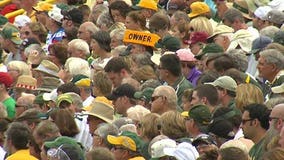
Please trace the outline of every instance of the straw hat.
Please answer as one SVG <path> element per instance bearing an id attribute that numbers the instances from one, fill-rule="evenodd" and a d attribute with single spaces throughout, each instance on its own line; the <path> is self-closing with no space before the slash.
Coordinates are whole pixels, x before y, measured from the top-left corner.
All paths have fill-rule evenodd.
<path id="1" fill-rule="evenodd" d="M 31 76 L 29 75 L 21 75 L 23 76 L 19 76 L 16 84 L 16 88 L 23 88 L 32 90 L 36 89 L 37 85 L 37 80 Z"/>
<path id="2" fill-rule="evenodd" d="M 108 123 L 112 123 L 112 122 L 114 119 L 114 111 L 113 107 L 105 103 L 96 101 L 93 101 L 91 105 L 91 107 L 92 107 L 90 111 L 84 112 L 88 115 L 94 116 Z"/>

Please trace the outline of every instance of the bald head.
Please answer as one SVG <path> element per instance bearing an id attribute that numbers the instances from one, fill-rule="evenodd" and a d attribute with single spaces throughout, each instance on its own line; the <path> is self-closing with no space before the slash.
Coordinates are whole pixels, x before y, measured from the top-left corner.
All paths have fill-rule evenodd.
<path id="1" fill-rule="evenodd" d="M 279 104 L 273 107 L 273 108 L 270 114 L 271 121 L 270 124 L 270 128 L 272 127 L 278 131 L 278 133 L 280 133 L 281 129 L 284 125 L 283 126 L 284 120 L 284 103 L 280 103 L 282 104 Z"/>
<path id="2" fill-rule="evenodd" d="M 172 87 L 168 86 L 160 86 L 156 88 L 153 93 L 152 97 L 157 96 L 163 96 L 167 98 L 167 102 L 169 103 L 169 106 L 174 107 L 178 106 L 177 105 L 177 96 L 174 89 Z"/>
<path id="3" fill-rule="evenodd" d="M 92 22 L 88 22 L 90 21 L 86 22 L 85 22 L 81 24 L 78 30 L 78 32 L 77 37 L 80 39 L 82 39 L 85 40 L 89 45 L 91 41 L 91 37 L 95 32 L 99 31 L 99 28 Z"/>

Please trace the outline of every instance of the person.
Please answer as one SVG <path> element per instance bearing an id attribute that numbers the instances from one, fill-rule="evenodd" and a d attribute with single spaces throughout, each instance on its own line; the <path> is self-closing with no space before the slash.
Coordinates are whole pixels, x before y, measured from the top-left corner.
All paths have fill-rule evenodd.
<path id="1" fill-rule="evenodd" d="M 219 160 L 241 160 L 239 159 L 244 160 L 249 160 L 249 158 L 248 154 L 244 152 L 244 151 L 239 148 L 235 147 L 228 147 L 226 148 L 220 149 L 218 158 L 216 159 Z"/>
<path id="2" fill-rule="evenodd" d="M 117 87 L 108 97 L 108 99 L 112 100 L 113 105 L 115 109 L 115 112 L 122 115 L 122 116 L 127 117 L 127 110 L 137 104 L 134 98 L 135 90 L 135 88 L 129 84 L 127 83 L 126 83 Z"/>
<path id="3" fill-rule="evenodd" d="M 85 22 L 81 24 L 78 30 L 77 36 L 78 38 L 83 40 L 86 41 L 89 46 L 90 46 L 92 38 L 91 38 L 93 34 L 99 30 L 99 29 L 94 23 L 87 21 L 89 22 Z"/>
<path id="4" fill-rule="evenodd" d="M 113 147 L 111 150 L 113 153 L 116 159 L 125 160 L 130 159 L 145 160 L 141 155 L 141 148 L 144 144 L 142 140 L 134 133 L 128 131 L 124 131 L 118 136 L 113 136 L 109 135 L 107 136 L 107 140 L 111 145 L 112 143 Z"/>
<path id="5" fill-rule="evenodd" d="M 20 36 L 19 29 L 15 26 L 9 23 L 7 23 L 7 24 L 3 26 L 3 28 L 1 32 L 1 45 L 3 48 L 4 49 L 9 51 L 9 52 L 5 60 L 4 59 L 4 64 L 8 64 L 10 62 L 14 60 L 22 60 L 20 53 L 19 47 L 22 42 L 22 41 L 20 38 Z"/>
<path id="6" fill-rule="evenodd" d="M 182 101 L 182 95 L 184 91 L 184 90 L 192 88 L 192 84 L 188 81 L 186 80 L 184 76 L 182 76 L 181 69 L 181 64 L 179 59 L 177 55 L 173 54 L 165 54 L 167 55 L 163 55 L 160 59 L 160 64 L 158 68 L 159 69 L 159 73 L 160 79 L 165 81 L 169 86 L 173 87 L 176 93 L 178 99 L 177 104 L 178 102 L 178 106 L 177 110 L 179 111 L 182 111 L 181 106 L 180 108 Z"/>
<path id="7" fill-rule="evenodd" d="M 243 130 L 244 136 L 250 139 L 255 143 L 253 147 L 250 149 L 249 154 L 252 159 L 253 160 L 257 160 L 261 158 L 263 154 L 263 147 L 264 137 L 269 127 L 269 116 L 270 112 L 265 105 L 261 104 L 251 104 L 245 107 L 244 108 L 244 112 L 242 115 L 242 122 L 240 128 L 244 129 Z"/>
<path id="8" fill-rule="evenodd" d="M 12 78 L 9 74 L 4 72 L 0 72 L 0 93 L 1 97 L 0 101 L 3 103 L 6 108 L 8 114 L 8 118 L 12 119 L 14 118 L 16 113 L 15 110 L 16 101 L 8 94 L 8 91 L 13 82 Z"/>
<path id="9" fill-rule="evenodd" d="M 196 105 L 191 108 L 188 113 L 188 117 L 186 119 L 186 124 L 185 122 L 187 132 L 194 138 L 195 138 L 203 134 L 206 134 L 207 132 L 208 126 L 210 123 L 212 114 L 211 116 L 211 114 L 208 107 L 204 105 Z"/>
<path id="10" fill-rule="evenodd" d="M 209 109 L 212 114 L 216 109 L 218 104 L 218 93 L 217 89 L 213 86 L 208 84 L 202 84 L 193 89 L 192 95 L 190 103 L 192 106 L 195 105 L 199 104 L 206 105 Z"/>
<path id="11" fill-rule="evenodd" d="M 269 151 L 265 153 L 264 154 L 262 158 L 264 160 L 280 160 L 284 158 L 284 149 L 280 147 L 278 147 L 273 149 L 272 149 Z"/>
<path id="12" fill-rule="evenodd" d="M 270 88 L 282 84 L 284 81 L 284 69 L 283 65 L 284 59 L 284 55 L 280 52 L 278 50 L 272 49 L 268 49 L 261 52 L 260 51 L 260 56 L 258 60 L 258 63 L 257 68 L 259 72 L 259 77 L 261 77 L 268 82 Z M 273 93 L 267 92 L 269 93 L 263 93 L 265 94 L 267 98 L 269 98 L 273 96 Z"/>
<path id="13" fill-rule="evenodd" d="M 98 127 L 95 131 L 93 135 L 93 148 L 102 147 L 106 148 L 111 149 L 112 145 L 110 145 L 107 141 L 107 136 L 110 135 L 117 136 L 119 133 L 119 129 L 113 124 L 109 124 L 103 123 L 98 126 Z"/>
<path id="14" fill-rule="evenodd" d="M 276 133 L 280 133 L 281 130 L 284 125 L 283 122 L 284 118 L 283 120 L 284 114 L 284 104 L 282 103 L 283 104 L 279 104 L 273 107 L 272 109 L 269 118 L 270 116 L 270 128 L 272 128 L 278 132 Z"/>
<path id="15" fill-rule="evenodd" d="M 81 39 L 75 39 L 71 40 L 68 44 L 68 53 L 70 57 L 78 57 L 83 59 L 87 59 L 90 55 L 90 51 L 89 46 L 87 42 Z"/>
<path id="16" fill-rule="evenodd" d="M 156 113 L 160 115 L 161 115 L 166 112 L 172 110 L 176 110 L 177 108 L 177 97 L 173 88 L 169 86 L 158 86 L 154 91 L 152 95 L 151 102 L 151 111 L 152 113 Z"/>
<path id="17" fill-rule="evenodd" d="M 107 74 L 109 79 L 112 81 L 113 87 L 114 88 L 116 88 L 121 85 L 123 78 L 126 78 L 131 76 L 131 72 L 129 66 L 122 57 L 115 57 L 108 61 L 108 62 L 104 68 L 104 70 Z"/>
<path id="18" fill-rule="evenodd" d="M 233 79 L 229 76 L 221 76 L 213 82 L 211 83 L 207 83 L 205 84 L 210 84 L 216 87 L 216 88 L 218 92 L 218 96 L 220 103 L 223 107 L 228 107 L 233 109 L 239 114 L 241 114 L 241 112 L 240 110 L 236 108 L 235 103 L 234 96 L 235 98 L 236 92 L 237 84 L 234 79 Z"/>
<path id="19" fill-rule="evenodd" d="M 7 136 L 5 142 L 7 145 L 8 150 L 6 151 L 11 155 L 7 157 L 6 160 L 15 160 L 19 159 L 32 160 L 36 160 L 38 159 L 31 155 L 30 155 L 28 147 L 28 143 L 30 142 L 31 138 L 31 132 L 28 128 L 28 127 L 18 122 L 13 122 L 9 127 L 6 133 Z"/>

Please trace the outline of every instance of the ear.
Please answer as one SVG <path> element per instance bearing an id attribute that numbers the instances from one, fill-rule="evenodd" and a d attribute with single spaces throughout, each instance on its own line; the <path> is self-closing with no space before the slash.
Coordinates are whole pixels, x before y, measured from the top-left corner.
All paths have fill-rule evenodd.
<path id="1" fill-rule="evenodd" d="M 201 102 L 205 104 L 206 106 L 208 103 L 207 98 L 206 97 L 202 97 L 201 100 Z"/>

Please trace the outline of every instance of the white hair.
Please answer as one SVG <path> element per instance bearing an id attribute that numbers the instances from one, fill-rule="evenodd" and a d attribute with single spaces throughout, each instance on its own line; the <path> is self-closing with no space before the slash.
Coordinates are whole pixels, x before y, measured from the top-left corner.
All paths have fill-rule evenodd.
<path id="1" fill-rule="evenodd" d="M 68 47 L 69 47 L 73 46 L 76 50 L 82 51 L 87 57 L 90 53 L 89 48 L 89 46 L 87 42 L 81 39 L 74 39 L 68 43 Z"/>
<path id="2" fill-rule="evenodd" d="M 81 58 L 73 57 L 69 57 L 71 58 L 68 58 L 64 66 L 67 71 L 72 75 L 70 76 L 74 76 L 80 74 L 84 75 L 88 77 L 90 77 L 90 70 L 89 65 L 87 61 Z"/>

